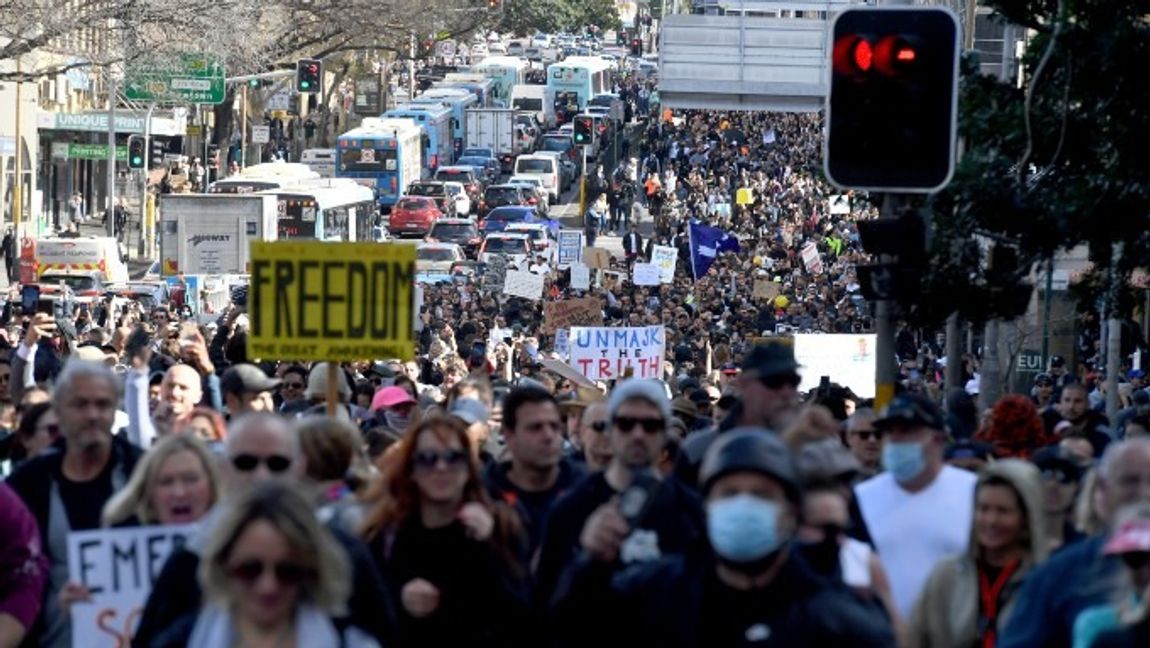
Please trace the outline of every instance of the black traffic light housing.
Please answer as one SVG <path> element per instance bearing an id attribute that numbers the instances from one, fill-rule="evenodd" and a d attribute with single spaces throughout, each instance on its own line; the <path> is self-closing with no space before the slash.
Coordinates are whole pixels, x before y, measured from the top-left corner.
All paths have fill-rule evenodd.
<path id="1" fill-rule="evenodd" d="M 167 148 L 165 143 L 154 137 L 149 140 L 149 168 L 153 169 L 162 167 L 164 162 L 164 156 Z"/>
<path id="2" fill-rule="evenodd" d="M 856 225 L 863 250 L 881 259 L 879 263 L 857 266 L 856 270 L 861 291 L 864 297 L 871 300 L 893 300 L 903 304 L 910 304 L 922 294 L 921 281 L 927 266 L 929 245 L 927 225 L 924 216 L 914 210 L 898 218 L 858 221 Z"/>
<path id="3" fill-rule="evenodd" d="M 591 145 L 594 140 L 594 121 L 592 117 L 587 115 L 575 115 L 573 122 L 573 140 L 575 145 L 580 146 L 584 146 Z"/>
<path id="4" fill-rule="evenodd" d="M 302 59 L 297 62 L 296 79 L 296 88 L 297 92 L 302 93 L 313 94 L 322 92 L 322 61 L 315 59 Z"/>
<path id="5" fill-rule="evenodd" d="M 642 55 L 643 51 L 643 47 L 642 38 L 636 37 L 631 39 L 630 46 L 630 54 L 633 56 L 638 57 Z"/>
<path id="6" fill-rule="evenodd" d="M 147 142 L 144 136 L 138 135 L 132 135 L 128 137 L 127 156 L 128 169 L 146 169 L 148 160 L 147 153 Z"/>
<path id="7" fill-rule="evenodd" d="M 833 43 L 827 108 L 827 132 L 824 155 L 827 177 L 836 185 L 846 188 L 904 193 L 930 193 L 947 185 L 954 171 L 957 101 L 958 62 L 960 29 L 955 13 L 943 7 L 870 7 L 844 10 L 836 17 L 832 26 Z"/>

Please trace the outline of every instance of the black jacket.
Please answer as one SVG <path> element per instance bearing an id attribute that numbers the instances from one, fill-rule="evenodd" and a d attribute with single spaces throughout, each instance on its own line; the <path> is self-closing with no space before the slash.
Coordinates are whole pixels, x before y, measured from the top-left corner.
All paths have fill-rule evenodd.
<path id="1" fill-rule="evenodd" d="M 696 551 L 637 566 L 613 577 L 608 566 L 581 557 L 565 574 L 552 611 L 552 624 L 559 646 L 682 648 L 744 646 L 768 647 L 783 646 L 840 646 L 886 648 L 896 645 L 888 617 L 879 606 L 859 598 L 838 582 L 821 578 L 793 551 L 772 583 L 761 591 L 743 596 L 756 623 L 746 629 L 721 622 L 730 618 L 732 611 L 718 608 L 723 595 L 735 592 L 718 581 L 713 554 L 705 546 Z M 727 637 L 740 637 L 734 642 L 718 640 L 716 631 Z"/>
<path id="2" fill-rule="evenodd" d="M 158 640 L 175 624 L 190 617 L 193 623 L 203 601 L 203 595 L 197 575 L 201 556 L 184 547 L 171 553 L 154 583 L 142 613 L 138 628 L 131 644 L 137 648 L 148 648 L 155 645 L 165 645 Z M 384 646 L 390 646 L 395 632 L 395 606 L 383 584 L 365 545 L 359 539 L 329 525 L 328 529 L 345 549 L 352 571 L 352 593 L 347 605 L 348 615 L 346 621 L 374 637 Z"/>
<path id="3" fill-rule="evenodd" d="M 489 464 L 483 474 L 484 484 L 492 498 L 504 502 L 515 510 L 527 534 L 526 559 L 530 560 L 539 545 L 547 515 L 552 506 L 559 496 L 571 489 L 583 477 L 583 469 L 565 458 L 561 461 L 559 477 L 554 485 L 547 492 L 529 493 L 521 490 L 511 482 L 507 475 L 510 468 L 510 462 L 496 463 Z"/>

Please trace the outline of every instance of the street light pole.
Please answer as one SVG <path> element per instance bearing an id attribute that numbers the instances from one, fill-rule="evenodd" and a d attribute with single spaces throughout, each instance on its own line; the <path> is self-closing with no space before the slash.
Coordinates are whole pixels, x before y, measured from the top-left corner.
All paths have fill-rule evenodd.
<path id="1" fill-rule="evenodd" d="M 108 95 L 108 133 L 107 202 L 104 217 L 106 234 L 111 237 L 115 237 L 115 220 L 114 215 L 116 175 L 116 127 L 115 122 L 116 84 L 110 64 L 107 69 Z"/>
<path id="2" fill-rule="evenodd" d="M 23 213 L 23 201 L 22 138 L 21 119 L 22 87 L 23 81 L 20 76 L 20 58 L 19 55 L 16 59 L 16 69 L 17 75 L 15 93 L 16 100 L 14 133 L 15 137 L 15 158 L 13 196 L 13 235 L 19 237 Z"/>

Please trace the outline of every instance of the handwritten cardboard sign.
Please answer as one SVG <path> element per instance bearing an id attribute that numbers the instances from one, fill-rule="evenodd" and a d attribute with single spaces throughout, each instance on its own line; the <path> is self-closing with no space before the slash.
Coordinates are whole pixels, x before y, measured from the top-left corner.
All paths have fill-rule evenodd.
<path id="1" fill-rule="evenodd" d="M 566 266 L 580 261 L 583 248 L 583 241 L 582 232 L 575 230 L 560 230 L 558 237 L 558 253 L 557 264 L 561 266 Z"/>
<path id="2" fill-rule="evenodd" d="M 584 247 L 582 251 L 582 260 L 589 268 L 600 269 L 606 269 L 610 267 L 611 254 L 608 250 L 595 247 Z"/>
<path id="3" fill-rule="evenodd" d="M 70 533 L 67 537 L 69 580 L 85 585 L 93 598 L 90 602 L 74 603 L 71 608 L 72 648 L 116 648 L 129 645 L 152 585 L 170 554 L 185 544 L 187 539 L 197 528 L 193 525 L 180 526 L 155 526 L 91 530 Z"/>
<path id="4" fill-rule="evenodd" d="M 549 301 L 544 304 L 544 332 L 550 334 L 559 329 L 575 326 L 600 326 L 604 323 L 599 299 L 591 297 L 561 301 Z"/>
<path id="5" fill-rule="evenodd" d="M 651 263 L 635 263 L 633 269 L 632 282 L 637 286 L 652 286 L 660 284 L 660 267 Z"/>
<path id="6" fill-rule="evenodd" d="M 780 292 L 780 287 L 778 283 L 765 279 L 755 279 L 753 285 L 753 289 L 752 293 L 753 297 L 757 299 L 770 300 L 774 299 Z"/>
<path id="7" fill-rule="evenodd" d="M 660 271 L 660 282 L 666 284 L 672 283 L 677 263 L 678 256 L 678 252 L 674 247 L 657 245 L 652 247 L 652 254 L 651 263 L 658 266 Z"/>
<path id="8" fill-rule="evenodd" d="M 629 371 L 634 378 L 661 378 L 663 360 L 665 353 L 665 329 L 662 325 L 642 327 L 571 327 L 569 338 L 570 365 L 589 380 L 609 380 L 624 377 Z"/>
<path id="9" fill-rule="evenodd" d="M 512 270 L 506 272 L 503 293 L 510 296 L 520 297 L 533 300 L 542 300 L 545 276 L 526 271 Z"/>
<path id="10" fill-rule="evenodd" d="M 590 269 L 584 263 L 579 262 L 571 264 L 570 268 L 571 275 L 570 284 L 572 289 L 581 290 L 588 290 L 590 287 Z"/>

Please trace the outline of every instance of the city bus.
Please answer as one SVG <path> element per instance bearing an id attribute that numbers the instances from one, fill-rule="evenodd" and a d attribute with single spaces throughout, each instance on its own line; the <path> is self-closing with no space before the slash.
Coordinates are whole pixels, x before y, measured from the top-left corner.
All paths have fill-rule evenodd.
<path id="1" fill-rule="evenodd" d="M 453 153 L 456 158 L 462 150 L 466 137 L 465 131 L 466 127 L 465 110 L 477 104 L 477 99 L 474 94 L 462 88 L 443 88 L 433 87 L 414 99 L 410 104 L 442 104 L 451 108 L 452 114 Z"/>
<path id="2" fill-rule="evenodd" d="M 570 121 L 575 115 L 584 110 L 589 100 L 597 95 L 613 92 L 613 62 L 597 57 L 569 57 L 561 63 L 551 65 L 547 70 L 547 87 L 553 97 L 556 123 L 561 125 Z"/>
<path id="3" fill-rule="evenodd" d="M 208 186 L 208 193 L 222 193 L 229 194 L 254 192 L 281 187 L 295 182 L 299 180 L 320 178 L 320 174 L 313 170 L 306 164 L 278 162 L 257 164 L 244 168 L 236 174 L 214 182 Z"/>
<path id="4" fill-rule="evenodd" d="M 498 102 L 492 96 L 492 91 L 494 87 L 494 81 L 483 74 L 454 72 L 446 74 L 442 80 L 436 83 L 434 87 L 447 88 L 463 88 L 476 95 L 478 102 L 477 107 L 500 107 Z"/>
<path id="5" fill-rule="evenodd" d="M 277 240 L 371 241 L 373 229 L 378 220 L 378 210 L 372 189 L 347 180 L 335 179 L 323 184 L 316 181 L 258 192 L 259 194 L 276 196 L 278 212 L 277 225 Z"/>
<path id="6" fill-rule="evenodd" d="M 422 129 L 410 119 L 389 119 L 365 118 L 361 126 L 338 136 L 336 178 L 349 178 L 360 184 L 373 189 L 381 213 L 389 213 L 392 207 L 411 183 L 419 181 L 422 176 L 422 160 L 423 140 Z"/>
<path id="7" fill-rule="evenodd" d="M 471 72 L 481 74 L 491 79 L 493 83 L 491 90 L 492 99 L 503 102 L 506 106 L 510 106 L 511 96 L 515 87 L 526 83 L 526 75 L 530 66 L 527 61 L 519 57 L 503 56 L 489 56 L 471 67 Z"/>
<path id="8" fill-rule="evenodd" d="M 453 115 L 452 108 L 441 103 L 434 104 L 404 104 L 386 112 L 383 118 L 404 118 L 412 120 L 416 125 L 423 129 L 424 140 L 423 157 L 423 167 L 429 176 L 441 165 L 450 165 L 454 160 L 453 127 L 452 121 Z"/>

